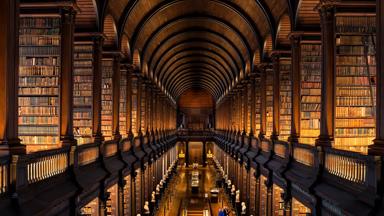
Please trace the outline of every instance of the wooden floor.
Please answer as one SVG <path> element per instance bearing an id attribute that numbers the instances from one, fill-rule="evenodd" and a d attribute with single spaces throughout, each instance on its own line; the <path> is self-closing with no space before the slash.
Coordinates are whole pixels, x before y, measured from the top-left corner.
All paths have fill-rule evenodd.
<path id="1" fill-rule="evenodd" d="M 216 173 L 213 166 L 208 165 L 207 167 L 201 167 L 197 169 L 200 175 L 199 180 L 199 188 L 198 193 L 192 193 L 191 186 L 191 174 L 193 170 L 192 168 L 179 167 L 176 175 L 171 182 L 162 200 L 156 215 L 159 216 L 204 216 L 203 212 L 204 210 L 211 215 L 217 216 L 219 208 L 226 206 L 230 207 L 227 196 L 224 194 L 222 188 L 220 191 L 218 203 L 211 203 L 204 197 L 206 192 L 210 198 L 210 190 L 215 187 Z"/>

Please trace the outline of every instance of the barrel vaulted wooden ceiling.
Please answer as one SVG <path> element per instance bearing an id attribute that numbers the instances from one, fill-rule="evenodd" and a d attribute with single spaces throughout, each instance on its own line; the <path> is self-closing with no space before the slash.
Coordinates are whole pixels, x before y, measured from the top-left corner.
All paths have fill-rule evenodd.
<path id="1" fill-rule="evenodd" d="M 268 58 L 273 49 L 289 49 L 289 32 L 299 30 L 309 27 L 313 30 L 319 30 L 319 14 L 314 9 L 320 0 L 168 0 L 76 0 L 80 12 L 76 16 L 76 31 L 102 31 L 106 37 L 104 43 L 105 49 L 117 49 L 126 55 L 126 59 L 132 63 L 144 74 L 152 79 L 175 100 L 185 91 L 192 88 L 202 88 L 210 92 L 215 99 L 219 98 L 231 89 L 233 85 L 253 70 L 262 59 Z"/>

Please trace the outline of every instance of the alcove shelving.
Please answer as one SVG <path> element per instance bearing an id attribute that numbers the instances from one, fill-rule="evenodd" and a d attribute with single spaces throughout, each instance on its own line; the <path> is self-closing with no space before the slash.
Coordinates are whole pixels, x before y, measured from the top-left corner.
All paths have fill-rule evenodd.
<path id="1" fill-rule="evenodd" d="M 101 123 L 101 129 L 105 140 L 111 140 L 112 138 L 112 117 L 113 97 L 112 93 L 113 89 L 112 85 L 113 67 L 113 59 L 104 58 L 102 61 L 102 102 Z"/>
<path id="2" fill-rule="evenodd" d="M 273 127 L 273 99 L 273 69 L 271 68 L 267 68 L 269 69 L 266 69 L 266 112 L 266 137 L 268 138 L 272 135 Z"/>
<path id="3" fill-rule="evenodd" d="M 376 87 L 375 36 L 376 26 L 375 28 L 376 17 L 367 13 L 365 16 L 348 14 L 337 14 L 335 18 L 336 20 L 336 97 L 335 130 L 335 140 L 334 147 L 336 148 L 366 153 L 367 151 L 367 146 L 371 144 L 375 136 Z"/>
<path id="4" fill-rule="evenodd" d="M 321 46 L 320 41 L 302 41 L 300 45 L 301 50 L 300 71 L 301 88 L 301 92 L 300 136 L 299 143 L 314 145 L 316 140 L 320 134 L 320 126 L 321 104 Z"/>
<path id="5" fill-rule="evenodd" d="M 19 76 L 18 99 L 18 131 L 22 144 L 27 145 L 27 151 L 37 151 L 57 147 L 60 141 L 59 134 L 60 98 L 60 89 L 61 53 L 61 18 L 57 15 L 23 15 L 20 16 L 19 37 Z"/>
<path id="6" fill-rule="evenodd" d="M 74 46 L 74 60 L 73 83 L 73 117 L 74 135 L 76 140 L 79 145 L 92 142 L 92 114 L 93 106 L 92 108 L 93 100 L 93 42 L 77 42 Z"/>
<path id="7" fill-rule="evenodd" d="M 292 94 L 291 90 L 292 86 L 291 67 L 291 57 L 279 57 L 279 70 L 280 88 L 279 86 L 280 92 L 280 104 L 279 102 L 280 110 L 279 124 L 280 128 L 279 135 L 279 139 L 287 141 L 291 131 L 291 117 L 292 111 L 291 113 L 292 103 Z"/>
<path id="8" fill-rule="evenodd" d="M 126 67 L 122 66 L 120 70 L 121 75 L 120 78 L 120 93 L 119 112 L 119 131 L 123 138 L 127 137 L 127 71 Z"/>

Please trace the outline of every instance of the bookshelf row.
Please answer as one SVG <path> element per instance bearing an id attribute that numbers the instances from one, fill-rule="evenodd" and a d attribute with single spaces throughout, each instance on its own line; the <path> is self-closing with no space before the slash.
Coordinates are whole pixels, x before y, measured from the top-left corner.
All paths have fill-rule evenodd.
<path id="1" fill-rule="evenodd" d="M 266 137 L 270 137 L 272 135 L 273 127 L 273 99 L 274 101 L 273 94 L 273 69 L 267 69 L 266 72 Z"/>

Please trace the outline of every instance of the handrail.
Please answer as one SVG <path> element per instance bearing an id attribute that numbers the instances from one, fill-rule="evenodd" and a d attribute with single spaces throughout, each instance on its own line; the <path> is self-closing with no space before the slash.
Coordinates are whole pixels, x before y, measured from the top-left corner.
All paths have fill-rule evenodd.
<path id="1" fill-rule="evenodd" d="M 34 183 L 54 176 L 64 172 L 68 169 L 68 158 L 70 147 L 64 147 L 62 148 L 49 150 L 31 153 L 32 154 L 19 155 L 18 160 L 18 165 L 21 166 L 25 163 L 26 171 L 26 179 L 28 184 Z"/>
<path id="2" fill-rule="evenodd" d="M 93 143 L 91 144 L 90 144 L 78 146 L 77 150 L 78 158 L 78 165 L 81 166 L 89 164 L 96 161 L 99 157 L 99 147 L 97 144 Z"/>
<path id="3" fill-rule="evenodd" d="M 314 153 L 316 150 L 314 146 L 307 145 L 303 144 L 294 143 L 293 146 L 293 159 L 298 162 L 307 166 L 311 166 L 310 167 L 314 166 L 315 162 L 315 157 Z"/>
<path id="4" fill-rule="evenodd" d="M 104 144 L 104 156 L 106 157 L 110 157 L 116 155 L 116 154 L 118 151 L 118 142 L 117 142 L 114 140 L 108 140 L 110 141 L 105 141 Z"/>
<path id="5" fill-rule="evenodd" d="M 274 153 L 278 156 L 282 158 L 286 158 L 286 152 L 288 148 L 288 144 L 286 142 L 282 141 L 275 141 L 274 146 Z"/>
<path id="6" fill-rule="evenodd" d="M 374 156 L 360 154 L 358 153 L 335 149 L 327 148 L 323 151 L 325 151 L 325 169 L 328 173 L 333 175 L 355 183 L 360 184 L 367 186 L 372 185 L 375 179 L 369 179 L 372 182 L 368 182 L 368 176 L 368 172 L 375 172 L 375 160 Z"/>

